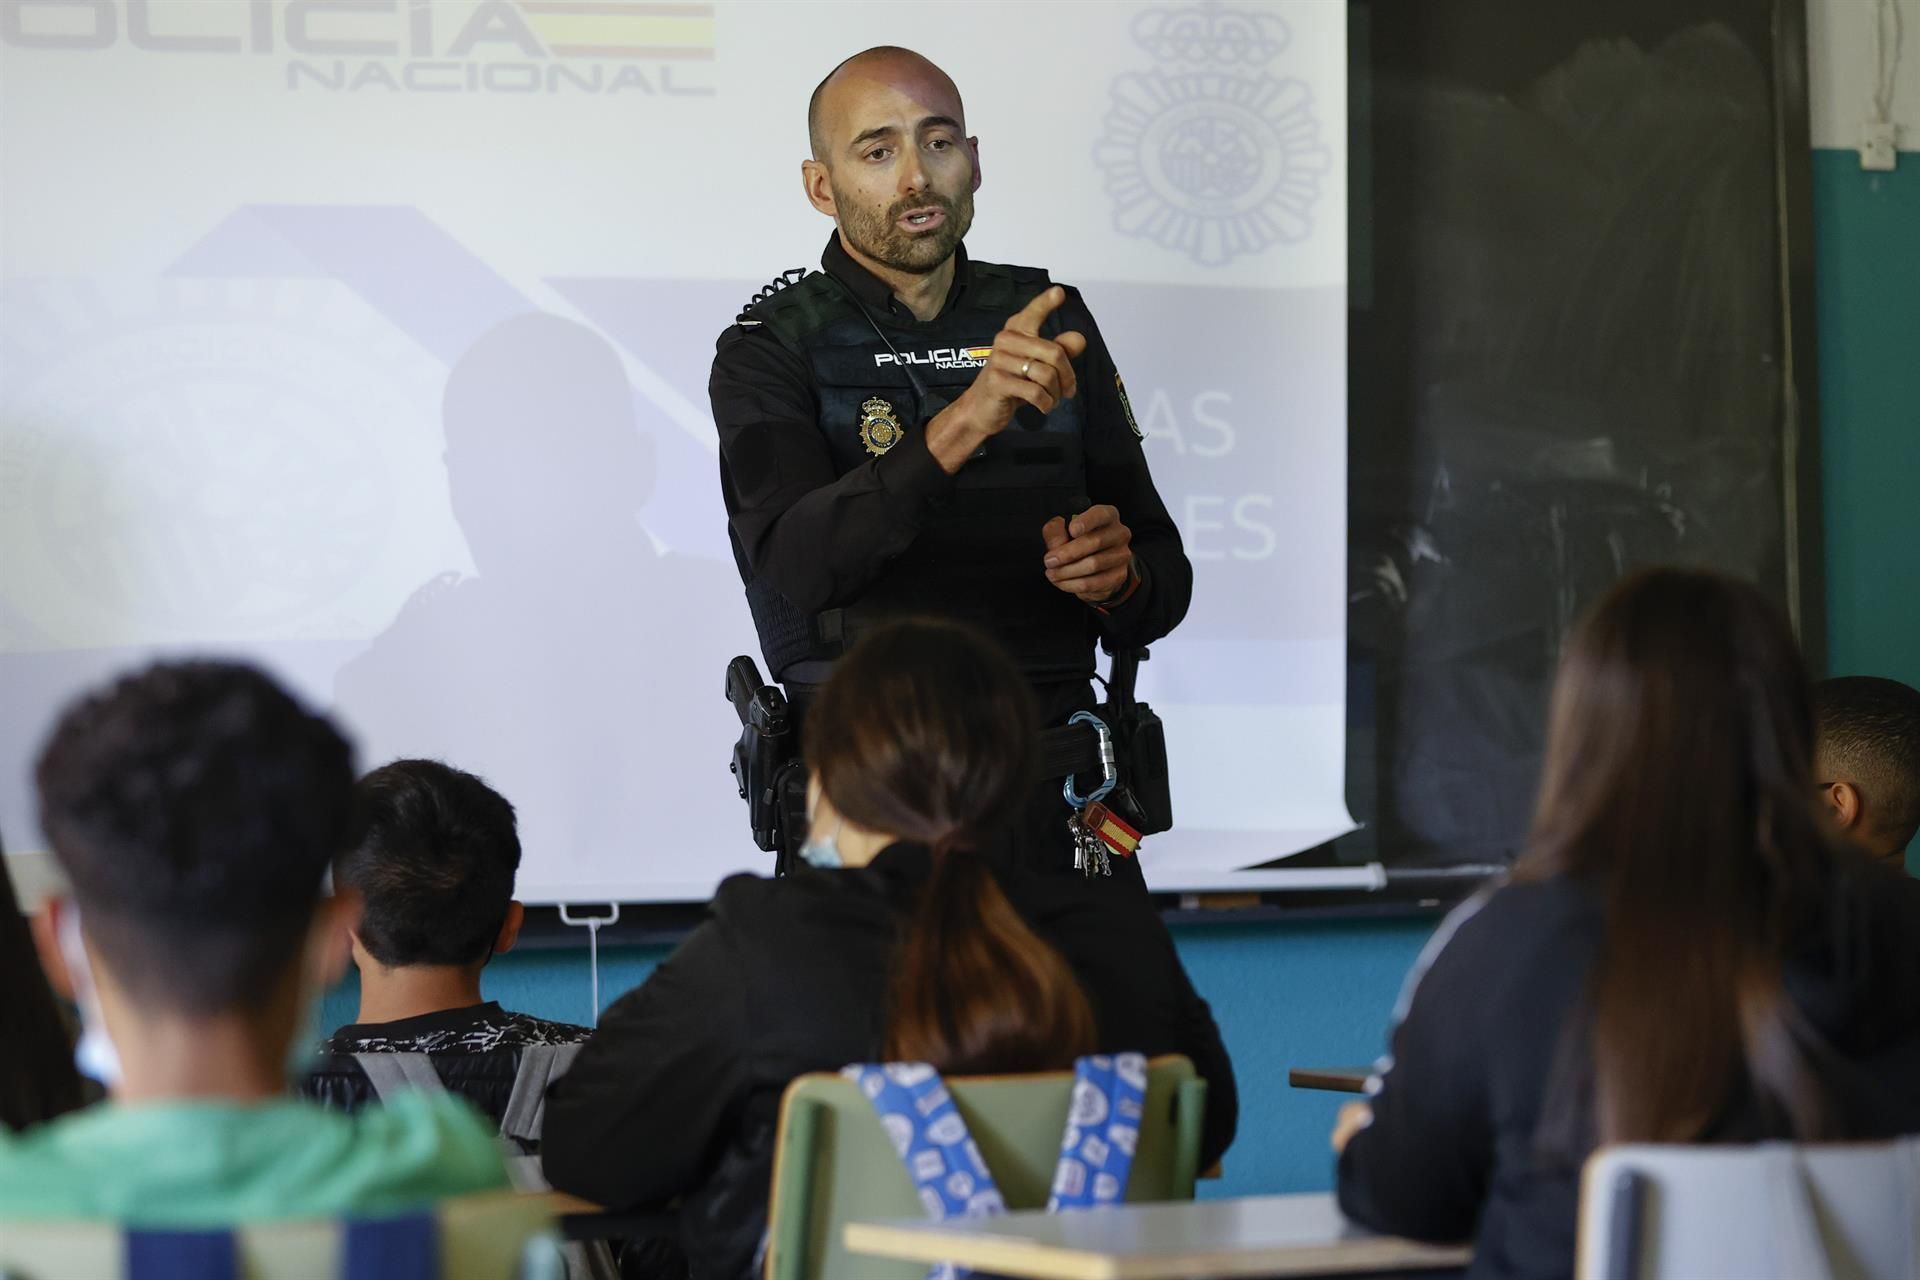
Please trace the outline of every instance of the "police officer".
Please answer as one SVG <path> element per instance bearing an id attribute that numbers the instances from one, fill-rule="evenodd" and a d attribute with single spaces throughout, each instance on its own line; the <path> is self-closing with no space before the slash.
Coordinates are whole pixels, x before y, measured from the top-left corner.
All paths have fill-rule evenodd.
<path id="1" fill-rule="evenodd" d="M 1045 271 L 970 260 L 963 246 L 981 176 L 977 141 L 967 135 L 959 91 L 938 67 L 912 51 L 882 46 L 847 58 L 817 87 L 808 108 L 812 156 L 801 164 L 807 199 L 837 224 L 816 273 L 791 272 L 759 295 L 719 339 L 710 384 L 731 538 L 770 673 L 801 707 L 860 628 L 884 616 L 919 612 L 972 621 L 1000 639 L 1033 682 L 1045 725 L 1064 725 L 1073 712 L 1091 707 L 1096 640 L 1134 647 L 1165 636 L 1186 613 L 1193 577 L 1176 528 L 1150 478 L 1136 421 L 1110 356 L 1078 291 L 1050 283 Z M 1042 869 L 1071 871 L 1074 857 L 1059 778 L 1040 784 L 1015 842 L 1019 860 Z M 1121 858 L 1115 870 L 1138 884 L 1137 863 Z"/>

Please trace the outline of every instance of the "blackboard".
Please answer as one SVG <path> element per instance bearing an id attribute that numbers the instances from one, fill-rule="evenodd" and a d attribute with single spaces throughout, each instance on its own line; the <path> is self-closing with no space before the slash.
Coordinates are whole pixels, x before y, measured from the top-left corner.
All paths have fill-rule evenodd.
<path id="1" fill-rule="evenodd" d="M 1793 0 L 1358 0 L 1350 6 L 1352 287 L 1349 360 L 1350 804 L 1365 828 L 1329 851 L 1334 862 L 1380 861 L 1399 869 L 1504 863 L 1525 843 L 1552 671 L 1571 624 L 1624 571 L 1658 562 L 1712 566 L 1759 582 L 1789 610 L 1816 665 L 1820 647 L 1804 9 Z"/>

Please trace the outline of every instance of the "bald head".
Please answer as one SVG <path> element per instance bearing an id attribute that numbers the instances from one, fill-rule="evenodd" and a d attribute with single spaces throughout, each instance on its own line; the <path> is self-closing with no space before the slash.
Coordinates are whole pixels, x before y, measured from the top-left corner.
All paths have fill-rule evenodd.
<path id="1" fill-rule="evenodd" d="M 931 114 L 951 117 L 961 134 L 965 132 L 964 109 L 957 86 L 937 65 L 914 51 L 894 46 L 879 46 L 857 53 L 839 63 L 815 88 L 808 104 L 808 127 L 812 157 L 829 164 L 858 131 L 852 128 L 853 115 L 864 98 L 878 88 L 902 94 L 926 106 Z"/>

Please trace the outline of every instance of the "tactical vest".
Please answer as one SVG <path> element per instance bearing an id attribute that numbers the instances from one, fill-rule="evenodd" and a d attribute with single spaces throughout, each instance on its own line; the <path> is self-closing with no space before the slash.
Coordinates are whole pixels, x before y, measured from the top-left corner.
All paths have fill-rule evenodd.
<path id="1" fill-rule="evenodd" d="M 997 638 L 1034 682 L 1090 677 L 1095 629 L 1087 608 L 1044 578 L 1042 526 L 1054 516 L 1075 516 L 1088 505 L 1083 449 L 1084 399 L 1075 396 L 1043 417 L 1030 407 L 961 468 L 951 496 L 938 502 L 910 547 L 888 566 L 855 603 L 809 617 L 768 583 L 751 581 L 746 590 L 765 657 L 774 679 L 790 679 L 796 664 L 815 677 L 866 629 L 887 618 L 919 613 L 970 622 Z M 1003 322 L 1050 284 L 1045 271 L 972 261 L 965 291 L 957 303 L 932 322 L 908 322 L 864 308 L 831 276 L 817 271 L 755 304 L 745 318 L 759 321 L 810 365 L 819 408 L 816 426 L 829 444 L 838 474 L 845 474 L 900 445 L 972 384 Z"/>

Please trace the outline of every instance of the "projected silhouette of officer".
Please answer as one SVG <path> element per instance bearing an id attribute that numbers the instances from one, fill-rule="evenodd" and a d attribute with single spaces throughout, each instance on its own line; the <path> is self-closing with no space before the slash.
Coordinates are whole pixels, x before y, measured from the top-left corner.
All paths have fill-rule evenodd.
<path id="1" fill-rule="evenodd" d="M 739 804 L 715 752 L 688 749 L 689 739 L 725 739 L 732 715 L 708 676 L 717 652 L 703 638 L 715 618 L 744 612 L 720 564 L 660 553 L 637 515 L 653 486 L 652 441 L 637 425 L 633 395 L 615 350 L 593 330 L 555 316 L 528 313 L 491 329 L 464 354 L 449 376 L 442 405 L 450 502 L 475 564 L 475 576 L 443 575 L 419 588 L 368 651 L 341 669 L 336 688 L 339 708 L 362 735 L 368 760 L 415 754 L 438 756 L 482 775 L 517 804 L 529 852 L 557 860 L 601 850 L 600 866 L 626 866 L 654 881 L 684 869 L 686 881 L 704 878 L 695 853 L 675 868 L 606 861 L 606 854 L 677 834 L 680 847 L 733 847 Z"/>

